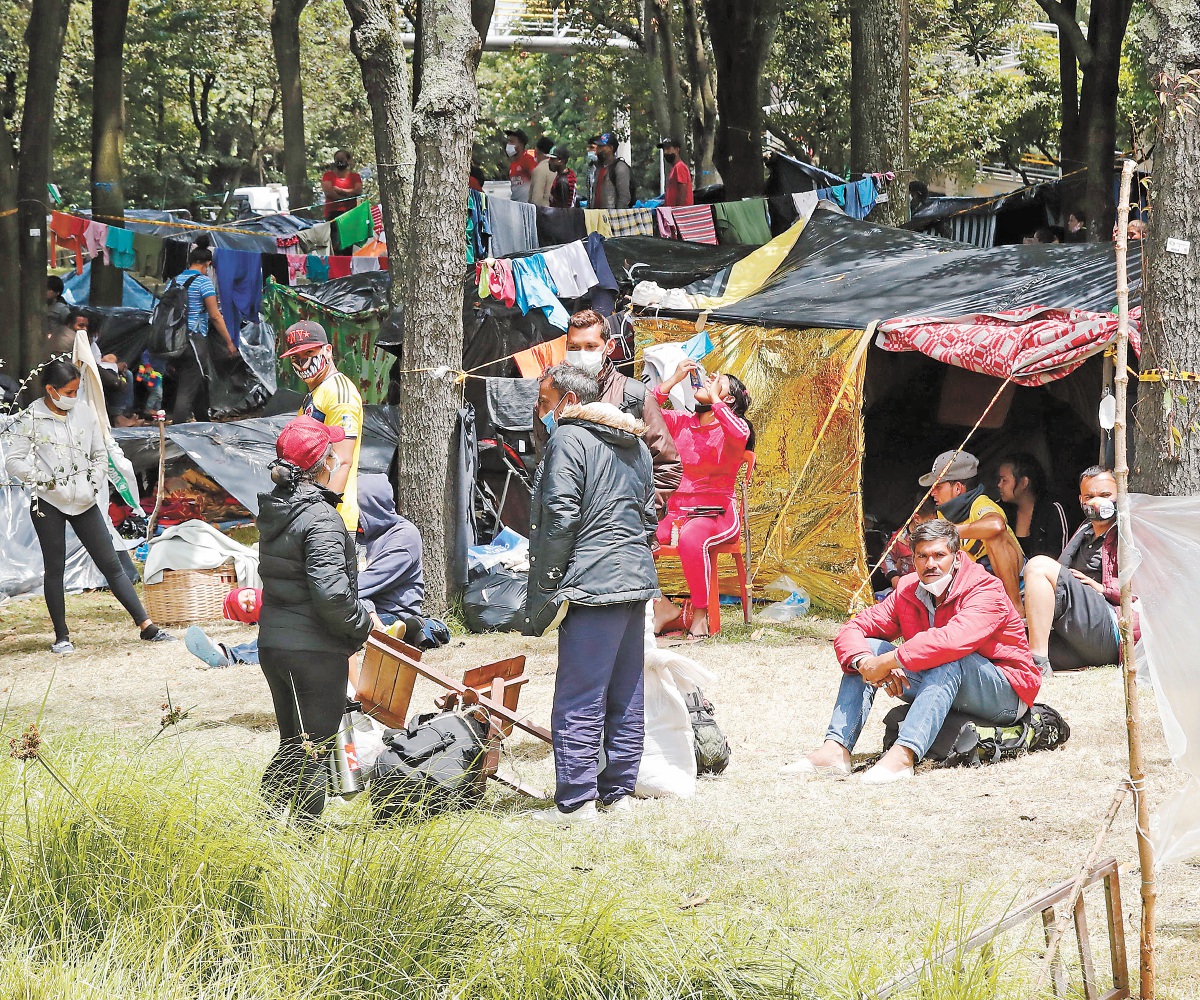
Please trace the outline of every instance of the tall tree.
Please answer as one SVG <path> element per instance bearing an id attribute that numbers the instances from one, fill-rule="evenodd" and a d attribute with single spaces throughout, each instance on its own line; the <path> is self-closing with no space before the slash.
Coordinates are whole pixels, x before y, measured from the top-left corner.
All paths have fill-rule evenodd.
<path id="1" fill-rule="evenodd" d="M 671 0 L 645 0 L 642 22 L 646 55 L 660 70 L 659 77 L 651 91 L 654 104 L 656 123 L 661 136 L 677 137 L 685 146 L 680 155 L 686 160 L 692 148 L 685 133 L 686 115 L 684 104 L 684 85 L 677 52 L 677 38 L 680 26 L 675 21 Z"/>
<path id="2" fill-rule="evenodd" d="M 20 296 L 21 368 L 28 371 L 38 364 L 44 345 L 44 319 L 47 267 L 47 191 L 53 147 L 55 99 L 70 9 L 70 0 L 33 0 L 25 38 L 29 59 L 21 128 L 19 161 L 17 170 L 18 232 L 18 257 L 20 264 Z"/>
<path id="3" fill-rule="evenodd" d="M 15 73 L 9 73 L 5 75 L 4 91 L 0 95 L 0 358 L 10 376 L 20 378 L 21 373 L 13 371 L 22 363 L 20 315 L 20 275 L 18 261 L 18 220 L 16 152 L 7 122 L 15 114 Z"/>
<path id="4" fill-rule="evenodd" d="M 125 124 L 124 97 L 124 49 L 130 0 L 92 0 L 92 32 L 94 57 L 91 142 L 92 150 L 90 185 L 93 217 L 101 219 L 109 226 L 124 228 L 124 204 L 123 171 Z M 92 264 L 90 301 L 97 305 L 121 305 L 123 292 L 123 272 L 97 257 Z"/>
<path id="5" fill-rule="evenodd" d="M 711 45 L 701 7 L 701 0 L 680 0 L 683 24 L 682 43 L 687 68 L 691 145 L 697 187 L 704 187 L 715 182 L 715 140 L 717 117 L 716 80 L 710 57 Z"/>
<path id="6" fill-rule="evenodd" d="M 909 129 L 909 23 L 908 0 L 852 0 L 850 8 L 851 62 L 851 172 L 856 175 L 877 171 L 894 171 L 902 181 L 893 188 L 902 191 L 907 189 Z M 899 225 L 908 220 L 907 197 L 890 198 L 873 217 L 891 225 Z"/>
<path id="7" fill-rule="evenodd" d="M 1169 374 L 1162 382 L 1142 382 L 1139 387 L 1133 471 L 1133 488 L 1164 495 L 1200 495 L 1200 384 L 1169 377 L 1176 372 L 1200 372 L 1200 251 L 1200 82 L 1200 6 L 1191 0 L 1149 0 L 1150 16 L 1144 24 L 1144 42 L 1161 101 L 1155 151 L 1149 231 L 1143 243 L 1144 305 L 1142 367 L 1159 369 Z M 1175 243 L 1168 253 L 1169 239 L 1190 240 L 1190 249 Z"/>
<path id="8" fill-rule="evenodd" d="M 453 439 L 459 401 L 454 380 L 429 377 L 430 368 L 457 370 L 462 364 L 463 336 L 461 300 L 464 269 L 463 244 L 471 146 L 478 104 L 474 70 L 481 39 L 472 25 L 470 0 L 421 0 L 423 84 L 413 112 L 416 165 L 413 187 L 413 209 L 409 217 L 407 273 L 402 357 L 406 372 L 399 375 L 401 408 L 397 494 L 404 512 L 422 531 L 426 596 L 436 607 L 447 594 L 448 541 L 455 533 L 448 441 Z"/>
<path id="9" fill-rule="evenodd" d="M 1082 177 L 1082 207 L 1087 211 L 1089 238 L 1093 241 L 1108 240 L 1115 217 L 1113 190 L 1114 156 L 1117 135 L 1116 114 L 1118 100 L 1122 44 L 1129 21 L 1133 0 L 1091 0 L 1087 36 L 1076 21 L 1076 3 L 1072 0 L 1036 0 L 1059 30 L 1060 44 L 1072 53 L 1060 68 L 1063 106 L 1060 159 L 1064 173 Z M 1074 87 L 1075 73 L 1070 64 L 1072 58 L 1082 72 L 1082 83 L 1077 95 Z M 1080 190 L 1078 178 L 1068 189 Z"/>
<path id="10" fill-rule="evenodd" d="M 761 194 L 764 184 L 762 147 L 763 127 L 763 101 L 762 84 L 765 66 L 779 20 L 782 0 L 704 0 L 713 51 L 717 84 L 716 94 L 719 117 L 716 138 L 716 165 L 724 183 L 726 197 L 733 199 Z"/>
<path id="11" fill-rule="evenodd" d="M 285 179 L 288 187 L 289 203 L 293 211 L 312 202 L 312 189 L 307 173 L 306 140 L 304 118 L 304 102 L 301 73 L 300 17 L 309 0 L 274 0 L 270 22 L 273 52 L 278 74 L 283 126 L 283 154 Z"/>

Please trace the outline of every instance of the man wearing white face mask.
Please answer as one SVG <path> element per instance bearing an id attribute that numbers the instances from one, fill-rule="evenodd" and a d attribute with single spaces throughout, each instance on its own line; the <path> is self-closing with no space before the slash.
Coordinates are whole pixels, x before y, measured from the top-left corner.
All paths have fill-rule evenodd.
<path id="1" fill-rule="evenodd" d="M 514 129 L 505 131 L 506 144 L 504 149 L 510 160 L 509 173 L 511 193 L 509 198 L 514 202 L 529 202 L 530 198 L 533 172 L 539 161 L 532 151 L 528 150 L 528 136 L 522 129 Z"/>
<path id="2" fill-rule="evenodd" d="M 1032 661 L 1023 625 L 999 581 L 961 552 L 957 527 L 945 520 L 934 520 L 918 525 L 911 534 L 915 573 L 901 577 L 895 590 L 884 601 L 854 617 L 839 630 L 833 648 L 843 674 L 825 742 L 820 749 L 781 770 L 781 774 L 850 774 L 852 751 L 866 723 L 876 692 L 881 688 L 911 705 L 895 743 L 862 778 L 866 784 L 884 784 L 913 777 L 913 767 L 929 750 L 952 709 L 998 726 L 1011 726 L 1032 707 L 1042 680 Z"/>
<path id="3" fill-rule="evenodd" d="M 1057 560 L 1041 555 L 1030 560 L 1025 569 L 1025 598 L 1030 644 L 1034 659 L 1045 676 L 1052 670 L 1069 670 L 1117 663 L 1119 658 L 1117 619 L 1120 597 L 1117 560 L 1116 481 L 1111 471 L 1095 465 L 1080 475 L 1080 502 L 1087 522 L 1076 531 Z M 1135 639 L 1140 638 L 1140 622 L 1135 610 L 1133 627 Z"/>
<path id="4" fill-rule="evenodd" d="M 310 416 L 330 427 L 339 427 L 346 436 L 332 445 L 337 466 L 332 472 L 325 488 L 343 497 L 337 508 L 350 532 L 355 532 L 358 524 L 357 482 L 363 420 L 363 406 L 360 393 L 352 380 L 336 368 L 326 331 L 319 323 L 304 321 L 292 325 L 285 333 L 285 350 L 281 356 L 289 360 L 297 377 L 305 383 L 309 391 L 297 414 Z"/>
<path id="5" fill-rule="evenodd" d="M 645 425 L 643 439 L 652 455 L 657 506 L 660 516 L 665 512 L 667 500 L 681 482 L 682 467 L 675 444 L 656 401 L 644 384 L 617 371 L 611 359 L 612 342 L 608 325 L 604 317 L 590 308 L 574 314 L 570 319 L 566 336 L 566 362 L 585 371 L 597 379 L 601 392 L 600 401 L 614 405 Z M 535 419 L 533 423 L 533 440 L 536 452 L 540 457 L 549 435 L 542 421 Z"/>

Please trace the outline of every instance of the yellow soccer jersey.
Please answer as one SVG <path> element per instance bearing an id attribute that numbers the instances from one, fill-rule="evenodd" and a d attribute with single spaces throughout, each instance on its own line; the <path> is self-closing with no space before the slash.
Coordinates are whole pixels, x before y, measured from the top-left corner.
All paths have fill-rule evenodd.
<path id="1" fill-rule="evenodd" d="M 969 516 L 962 524 L 968 524 L 979 520 L 989 514 L 996 513 L 1005 521 L 1007 533 L 1019 551 L 1021 551 L 1019 542 L 1007 522 L 1007 518 L 1002 508 L 985 495 L 981 495 L 972 502 Z M 987 558 L 989 567 L 991 563 L 986 543 L 983 539 L 969 539 L 963 538 L 961 544 L 962 549 L 975 563 Z M 944 520 L 944 516 L 939 513 L 939 517 Z"/>
<path id="2" fill-rule="evenodd" d="M 310 416 L 328 426 L 340 426 L 354 443 L 350 469 L 342 501 L 337 508 L 350 532 L 356 532 L 359 516 L 359 508 L 357 502 L 357 481 L 363 422 L 363 405 L 360 394 L 351 379 L 340 371 L 325 379 L 313 392 L 307 394 L 298 414 Z"/>

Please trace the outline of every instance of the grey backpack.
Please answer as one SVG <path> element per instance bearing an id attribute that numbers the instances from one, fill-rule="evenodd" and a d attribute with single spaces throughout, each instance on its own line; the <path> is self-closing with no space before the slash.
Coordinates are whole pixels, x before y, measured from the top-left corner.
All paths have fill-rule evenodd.
<path id="1" fill-rule="evenodd" d="M 715 721 L 713 706 L 705 697 L 701 689 L 697 688 L 693 691 L 686 694 L 685 698 L 693 728 L 695 753 L 698 773 L 720 774 L 727 768 L 731 757 L 731 750 L 724 734 Z"/>

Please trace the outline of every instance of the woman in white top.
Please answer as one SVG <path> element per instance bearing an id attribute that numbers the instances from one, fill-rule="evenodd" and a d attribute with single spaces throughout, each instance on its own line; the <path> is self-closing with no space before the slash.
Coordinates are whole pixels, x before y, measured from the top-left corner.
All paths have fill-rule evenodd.
<path id="1" fill-rule="evenodd" d="M 6 473 L 32 488 L 31 515 L 44 560 L 44 594 L 56 637 L 50 651 L 61 655 L 73 652 L 64 611 L 65 527 L 69 523 L 115 595 L 139 627 L 143 641 L 170 641 L 174 638 L 152 622 L 118 560 L 97 495 L 107 484 L 107 452 L 103 434 L 89 406 L 76 407 L 81 372 L 70 362 L 58 358 L 44 366 L 41 377 L 44 395 L 18 416 L 6 432 Z"/>

